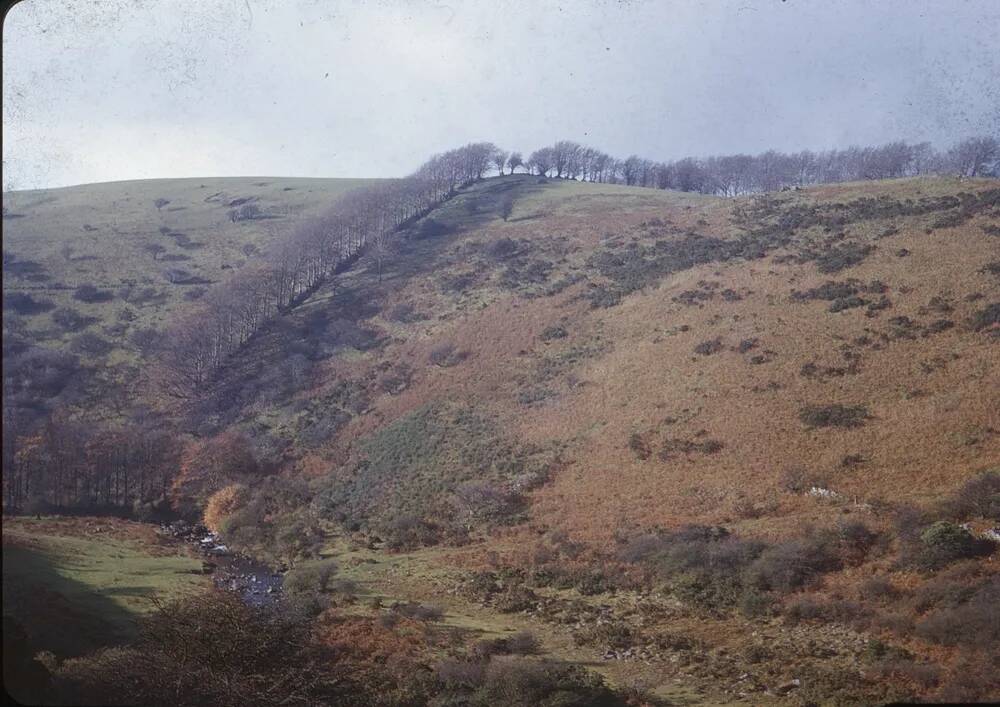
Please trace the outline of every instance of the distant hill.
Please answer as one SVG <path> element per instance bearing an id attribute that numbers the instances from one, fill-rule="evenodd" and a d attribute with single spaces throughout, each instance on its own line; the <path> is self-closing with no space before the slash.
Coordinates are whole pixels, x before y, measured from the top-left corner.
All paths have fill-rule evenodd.
<path id="1" fill-rule="evenodd" d="M 76 386 L 73 392 L 57 385 L 42 394 L 51 403 L 74 403 L 95 414 L 107 409 L 115 384 L 134 388 L 138 369 L 148 357 L 172 309 L 201 297 L 207 288 L 260 257 L 270 244 L 292 230 L 296 220 L 325 211 L 340 194 L 373 180 L 242 177 L 226 178 L 142 180 L 83 185 L 56 189 L 7 192 L 3 194 L 3 277 L 5 357 L 30 345 L 77 356 L 85 380 L 104 379 L 99 386 Z M 77 370 L 63 359 L 65 373 Z"/>

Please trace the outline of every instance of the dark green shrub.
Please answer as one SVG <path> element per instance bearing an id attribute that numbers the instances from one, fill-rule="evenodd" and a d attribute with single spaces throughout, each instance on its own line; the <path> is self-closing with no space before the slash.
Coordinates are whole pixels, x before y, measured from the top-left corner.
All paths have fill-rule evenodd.
<path id="1" fill-rule="evenodd" d="M 402 515 L 379 527 L 379 531 L 383 536 L 387 548 L 394 551 L 403 551 L 412 550 L 424 546 L 433 546 L 442 540 L 443 531 L 438 525 L 413 515 Z"/>
<path id="2" fill-rule="evenodd" d="M 568 335 L 566 329 L 561 326 L 554 325 L 548 327 L 541 333 L 540 337 L 542 341 L 549 341 L 564 338 Z"/>
<path id="3" fill-rule="evenodd" d="M 859 586 L 859 593 L 862 598 L 871 601 L 893 600 L 899 596 L 899 592 L 892 583 L 885 577 L 876 576 L 865 579 Z"/>
<path id="4" fill-rule="evenodd" d="M 390 610 L 395 613 L 409 618 L 427 622 L 439 622 L 443 620 L 444 614 L 443 610 L 439 607 L 421 604 L 414 602 L 405 602 L 391 604 Z"/>
<path id="5" fill-rule="evenodd" d="M 531 655 L 537 653 L 539 649 L 539 641 L 529 632 L 522 631 L 507 637 L 477 641 L 470 649 L 470 655 L 477 660 L 486 660 L 495 655 Z"/>
<path id="6" fill-rule="evenodd" d="M 829 312 L 834 313 L 854 308 L 865 306 L 869 302 L 857 296 L 851 296 L 849 297 L 841 298 L 833 301 L 830 305 L 828 309 Z"/>
<path id="7" fill-rule="evenodd" d="M 110 352 L 114 347 L 110 342 L 97 335 L 92 332 L 85 332 L 73 340 L 70 345 L 70 349 L 75 353 L 93 357 L 103 356 Z"/>
<path id="8" fill-rule="evenodd" d="M 649 445 L 641 434 L 634 432 L 629 436 L 628 447 L 639 460 L 648 460 L 652 456 L 652 451 Z"/>
<path id="9" fill-rule="evenodd" d="M 992 548 L 992 543 L 985 543 L 976 539 L 966 528 L 947 521 L 937 521 L 924 529 L 920 534 L 919 541 L 911 555 L 911 562 L 924 569 L 930 570 L 939 568 L 957 560 L 984 554 Z"/>
<path id="10" fill-rule="evenodd" d="M 444 343 L 432 349 L 429 355 L 429 359 L 431 363 L 440 367 L 450 367 L 458 364 L 465 360 L 469 355 L 467 351 L 459 351 L 452 343 Z"/>
<path id="11" fill-rule="evenodd" d="M 687 455 L 698 453 L 709 455 L 718 453 L 724 448 L 724 444 L 717 440 L 709 439 L 702 442 L 697 442 L 690 440 L 672 438 L 668 438 L 663 441 L 657 458 L 665 461 L 669 459 L 674 455 L 679 453 Z"/>
<path id="12" fill-rule="evenodd" d="M 586 296 L 590 303 L 592 309 L 607 308 L 618 305 L 621 301 L 623 294 L 621 291 L 604 285 L 592 285 Z"/>
<path id="13" fill-rule="evenodd" d="M 954 327 L 955 325 L 953 321 L 946 319 L 937 319 L 926 327 L 923 333 L 924 336 L 926 336 L 946 331 Z"/>
<path id="14" fill-rule="evenodd" d="M 413 304 L 407 303 L 402 303 L 392 308 L 387 314 L 387 318 L 391 321 L 403 323 L 411 323 L 428 319 L 426 315 L 417 311 Z"/>
<path id="15" fill-rule="evenodd" d="M 976 312 L 972 317 L 970 321 L 970 325 L 975 331 L 979 331 L 1000 325 L 1000 302 L 989 304 L 986 308 Z"/>
<path id="16" fill-rule="evenodd" d="M 514 585 L 509 587 L 501 593 L 495 596 L 493 604 L 494 608 L 501 613 L 516 613 L 532 608 L 536 605 L 538 598 L 536 594 L 529 588 L 519 585 Z"/>
<path id="17" fill-rule="evenodd" d="M 79 331 L 97 322 L 96 318 L 85 316 L 76 310 L 68 307 L 60 307 L 53 312 L 51 316 L 54 323 L 67 331 L 74 332 Z"/>
<path id="18" fill-rule="evenodd" d="M 840 427 L 849 428 L 862 426 L 869 415 L 867 408 L 863 405 L 849 406 L 837 404 L 830 405 L 808 406 L 800 410 L 799 416 L 801 421 L 809 427 Z"/>
<path id="19" fill-rule="evenodd" d="M 485 249 L 486 253 L 491 257 L 499 260 L 503 260 L 516 254 L 520 248 L 519 242 L 507 237 L 503 237 L 491 243 Z"/>
<path id="20" fill-rule="evenodd" d="M 710 355 L 722 351 L 724 347 L 720 338 L 709 340 L 700 343 L 694 348 L 694 352 L 701 355 Z"/>
<path id="21" fill-rule="evenodd" d="M 427 218 L 421 222 L 414 235 L 415 239 L 429 239 L 445 235 L 450 232 L 450 228 L 445 224 L 433 218 Z"/>
<path id="22" fill-rule="evenodd" d="M 37 298 L 30 294 L 19 292 L 3 293 L 3 309 L 14 312 L 18 314 L 29 316 L 49 311 L 55 308 L 55 304 L 50 300 L 43 298 Z"/>
<path id="23" fill-rule="evenodd" d="M 111 301 L 114 297 L 114 293 L 107 290 L 102 290 L 91 284 L 85 284 L 78 287 L 74 293 L 73 297 L 80 301 L 88 303 L 101 303 Z"/>
<path id="24" fill-rule="evenodd" d="M 784 469 L 779 480 L 779 484 L 782 489 L 790 493 L 803 493 L 814 487 L 827 488 L 829 484 L 828 479 L 824 476 L 800 467 L 791 467 Z"/>
<path id="25" fill-rule="evenodd" d="M 835 247 L 820 255 L 816 259 L 818 269 L 824 273 L 833 273 L 856 265 L 860 263 L 875 250 L 874 246 L 855 243 L 846 243 Z"/>
<path id="26" fill-rule="evenodd" d="M 578 645 L 588 645 L 597 646 L 603 649 L 626 649 L 637 643 L 639 638 L 634 630 L 627 624 L 621 621 L 604 620 L 598 623 L 593 623 L 573 632 L 573 640 Z"/>

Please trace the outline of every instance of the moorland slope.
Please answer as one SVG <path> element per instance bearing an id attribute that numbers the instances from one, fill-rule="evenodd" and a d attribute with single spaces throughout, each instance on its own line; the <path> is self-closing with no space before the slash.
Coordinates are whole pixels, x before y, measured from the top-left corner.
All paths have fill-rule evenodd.
<path id="1" fill-rule="evenodd" d="M 849 704 L 931 695 L 944 699 L 979 699 L 997 694 L 995 640 L 997 582 L 989 532 L 997 522 L 1000 454 L 1000 192 L 996 181 L 932 177 L 832 185 L 732 198 L 515 175 L 478 181 L 400 233 L 383 263 L 370 253 L 257 333 L 194 401 L 165 401 L 153 388 L 134 391 L 135 400 L 174 419 L 186 445 L 171 494 L 177 507 L 195 508 L 237 548 L 292 565 L 334 557 L 343 584 L 322 591 L 348 615 L 376 615 L 393 601 L 433 603 L 443 608 L 445 625 L 465 634 L 500 638 L 529 627 L 552 655 L 594 667 L 620 685 L 636 684 L 668 700 L 812 702 L 838 695 Z M 202 263 L 210 248 L 185 249 L 173 232 L 207 244 L 233 229 L 254 228 L 262 244 L 268 220 L 229 221 L 235 205 L 211 209 L 211 224 L 167 224 L 161 235 L 193 258 L 184 267 L 201 274 L 241 260 L 237 239 Z M 18 314 L 20 336 L 45 341 L 47 311 Z M 183 296 L 151 300 L 143 323 L 153 327 Z M 50 233 L 46 273 L 65 242 Z M 29 259 L 4 237 L 15 268 Z M 25 288 L 37 266 L 20 267 Z M 159 218 L 150 191 L 142 207 Z M 107 274 L 115 265 L 83 259 Z M 110 225 L 92 220 L 94 238 Z M 242 468 L 218 459 L 251 459 Z M 114 239 L 93 248 L 106 254 Z"/>

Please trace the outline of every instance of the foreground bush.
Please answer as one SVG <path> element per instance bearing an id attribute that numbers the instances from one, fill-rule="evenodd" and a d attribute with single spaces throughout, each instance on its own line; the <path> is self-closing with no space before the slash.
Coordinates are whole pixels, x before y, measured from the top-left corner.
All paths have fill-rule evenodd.
<path id="1" fill-rule="evenodd" d="M 963 646 L 991 650 L 1000 644 L 1000 578 L 995 577 L 970 588 L 968 592 L 968 598 L 952 606 L 946 606 L 932 612 L 917 625 L 917 635 L 933 642 L 949 646 Z"/>
<path id="2" fill-rule="evenodd" d="M 624 705 L 623 700 L 608 687 L 600 676 L 579 666 L 546 659 L 534 659 L 515 656 L 495 656 L 487 663 L 468 661 L 447 661 L 439 666 L 438 675 L 445 688 L 445 695 L 433 705 L 467 705 L 471 707 L 565 707 L 576 706 L 599 707 Z"/>
<path id="3" fill-rule="evenodd" d="M 309 655 L 306 625 L 245 605 L 238 596 L 218 591 L 198 598 L 162 607 L 142 623 L 140 640 L 131 647 L 107 649 L 85 658 L 65 661 L 57 672 L 54 688 L 58 701 L 67 704 L 158 705 L 181 707 L 209 704 L 222 705 L 249 705 L 308 704 L 315 701 L 316 660 Z"/>

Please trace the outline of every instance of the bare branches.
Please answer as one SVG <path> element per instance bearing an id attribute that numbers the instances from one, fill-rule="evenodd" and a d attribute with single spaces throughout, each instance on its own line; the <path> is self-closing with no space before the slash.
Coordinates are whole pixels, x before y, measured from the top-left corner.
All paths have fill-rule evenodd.
<path id="1" fill-rule="evenodd" d="M 499 167 L 508 161 L 508 153 L 487 142 L 475 143 L 432 157 L 410 177 L 384 181 L 346 193 L 322 216 L 302 221 L 261 260 L 216 287 L 194 308 L 184 311 L 172 320 L 158 359 L 157 379 L 165 393 L 179 398 L 196 397 L 228 359 L 273 317 L 299 304 L 338 271 L 365 252 L 374 255 L 380 282 L 385 259 L 389 254 L 393 233 L 423 216 L 462 187 L 482 178 L 493 164 Z"/>

